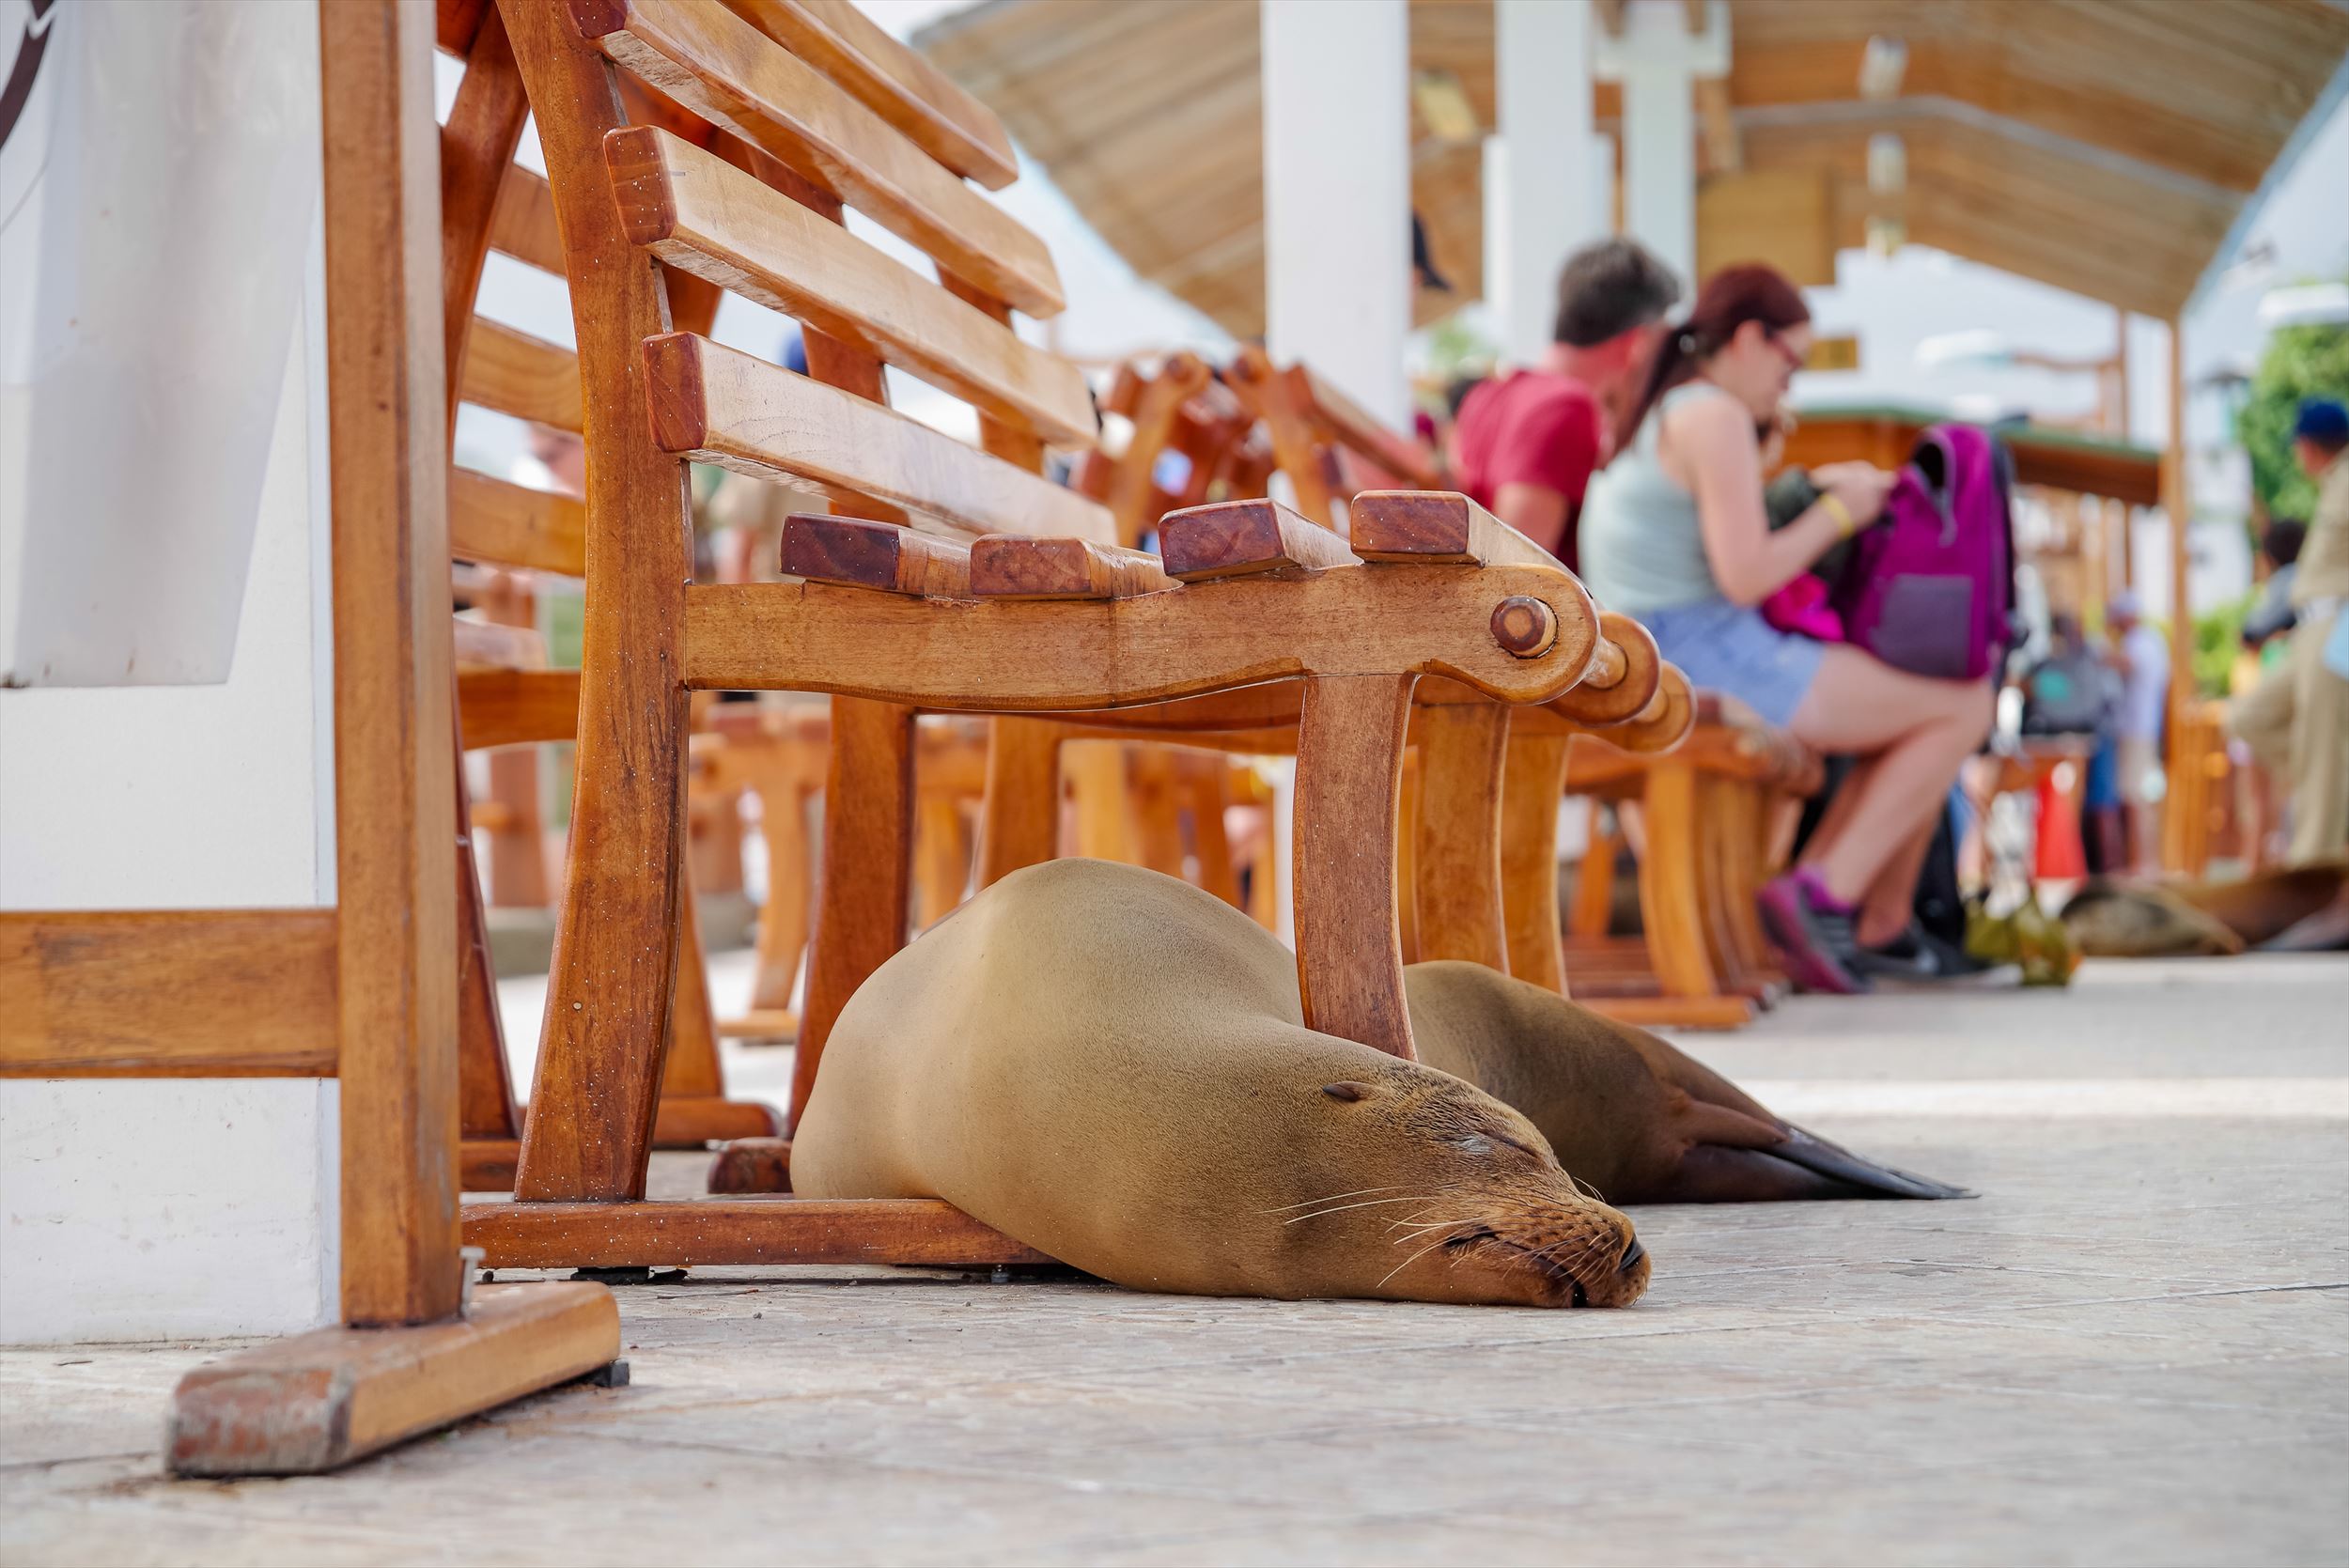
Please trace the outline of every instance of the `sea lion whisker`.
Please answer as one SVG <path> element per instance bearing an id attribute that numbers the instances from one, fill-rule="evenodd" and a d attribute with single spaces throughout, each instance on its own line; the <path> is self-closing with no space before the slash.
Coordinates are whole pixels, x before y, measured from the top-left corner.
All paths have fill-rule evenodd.
<path id="1" fill-rule="evenodd" d="M 1283 1221 L 1283 1225 L 1291 1225 L 1308 1219 L 1326 1217 L 1332 1214 L 1365 1207 L 1424 1201 L 1420 1197 L 1408 1197 L 1369 1200 L 1354 1203 L 1341 1204 L 1306 1214 L 1295 1216 Z"/>
<path id="2" fill-rule="evenodd" d="M 1381 1288 L 1395 1276 L 1429 1253 L 1445 1245 L 1450 1238 L 1441 1238 L 1417 1252 L 1392 1270 L 1377 1282 L 1374 1289 Z"/>
<path id="3" fill-rule="evenodd" d="M 1361 1196 L 1369 1193 L 1397 1190 L 1397 1187 L 1391 1185 L 1338 1192 L 1291 1204 L 1259 1211 L 1265 1214 L 1274 1214 L 1286 1212 L 1291 1209 L 1304 1208 L 1344 1198 Z"/>
<path id="4" fill-rule="evenodd" d="M 1593 1256 L 1610 1236 L 1607 1232 L 1593 1232 L 1564 1238 L 1532 1251 L 1529 1255 L 1548 1266 L 1579 1279 L 1578 1266 Z M 1570 1256 L 1559 1257 L 1558 1250 L 1579 1241 L 1579 1245 Z"/>

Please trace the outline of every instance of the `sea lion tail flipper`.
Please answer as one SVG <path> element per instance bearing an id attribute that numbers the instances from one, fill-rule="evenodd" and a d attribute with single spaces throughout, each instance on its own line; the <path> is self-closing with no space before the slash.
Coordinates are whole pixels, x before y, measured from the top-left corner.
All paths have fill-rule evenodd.
<path id="1" fill-rule="evenodd" d="M 1789 1124 L 1784 1140 L 1768 1152 L 1784 1160 L 1861 1190 L 1849 1195 L 1923 1200 L 1968 1198 L 1977 1195 L 1968 1189 L 1900 1171 L 1866 1158 Z"/>

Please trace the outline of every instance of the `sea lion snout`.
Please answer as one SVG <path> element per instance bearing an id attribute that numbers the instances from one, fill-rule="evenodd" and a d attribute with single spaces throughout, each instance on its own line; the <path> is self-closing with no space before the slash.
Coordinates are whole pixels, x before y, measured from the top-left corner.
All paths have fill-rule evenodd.
<path id="1" fill-rule="evenodd" d="M 1546 1306 L 1628 1306 L 1647 1288 L 1651 1264 L 1627 1218 L 1577 1186 L 1536 1128 L 1517 1113 L 1449 1075 L 1401 1066 L 1371 1083 L 1346 1079 L 1320 1089 L 1343 1122 L 1341 1141 L 1361 1153 L 1385 1143 L 1395 1152 L 1381 1163 L 1416 1165 L 1428 1185 L 1410 1197 L 1347 1197 L 1352 1216 L 1384 1228 L 1389 1248 L 1406 1250 L 1392 1270 L 1364 1294 Z"/>

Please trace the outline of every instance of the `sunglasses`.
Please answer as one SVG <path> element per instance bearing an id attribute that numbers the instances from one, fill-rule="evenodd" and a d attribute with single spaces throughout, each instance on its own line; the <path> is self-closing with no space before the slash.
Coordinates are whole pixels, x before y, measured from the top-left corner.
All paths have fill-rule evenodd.
<path id="1" fill-rule="evenodd" d="M 1790 372 L 1798 371 L 1803 368 L 1806 356 L 1787 344 L 1778 331 L 1774 329 L 1766 334 L 1766 338 L 1784 360 Z"/>

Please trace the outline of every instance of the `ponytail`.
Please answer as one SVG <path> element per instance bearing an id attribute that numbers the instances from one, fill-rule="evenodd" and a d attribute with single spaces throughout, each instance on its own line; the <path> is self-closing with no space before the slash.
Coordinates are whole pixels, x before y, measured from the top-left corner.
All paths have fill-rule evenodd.
<path id="1" fill-rule="evenodd" d="M 1627 451 L 1645 419 L 1669 391 L 1698 377 L 1706 362 L 1727 345 L 1745 322 L 1756 320 L 1778 332 L 1809 322 L 1811 316 L 1798 289 L 1775 270 L 1758 263 L 1725 268 L 1705 284 L 1685 321 L 1669 326 L 1650 357 L 1641 388 L 1613 442 L 1616 452 Z"/>

